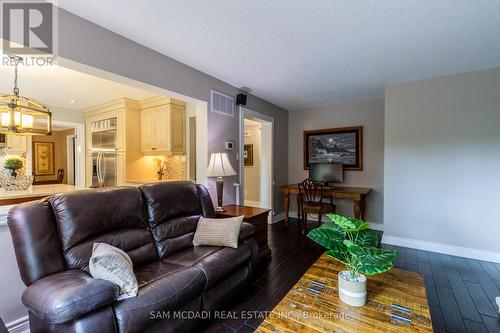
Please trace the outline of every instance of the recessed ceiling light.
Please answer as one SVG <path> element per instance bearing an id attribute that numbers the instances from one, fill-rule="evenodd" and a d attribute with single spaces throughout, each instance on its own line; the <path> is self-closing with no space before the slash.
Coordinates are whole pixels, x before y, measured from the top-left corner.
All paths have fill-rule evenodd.
<path id="1" fill-rule="evenodd" d="M 72 99 L 71 98 L 69 102 L 72 104 L 76 103 L 74 102 L 76 101 Z"/>

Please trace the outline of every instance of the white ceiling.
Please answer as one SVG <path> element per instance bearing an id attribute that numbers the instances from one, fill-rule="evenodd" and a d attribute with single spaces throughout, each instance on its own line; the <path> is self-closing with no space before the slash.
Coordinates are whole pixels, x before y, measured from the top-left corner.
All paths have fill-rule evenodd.
<path id="1" fill-rule="evenodd" d="M 57 107 L 76 110 L 80 110 L 114 100 L 120 98 L 125 97 L 139 100 L 155 96 L 156 94 L 104 79 L 57 66 L 49 67 L 45 66 L 39 67 L 27 67 L 19 66 L 18 75 L 20 95 L 33 98 L 50 107 Z M 12 93 L 14 77 L 14 68 L 9 66 L 0 66 L 0 93 Z"/>
<path id="2" fill-rule="evenodd" d="M 184 1 L 162 0 L 57 0 L 60 6 L 76 14 L 137 42 L 238 87 L 245 86 L 251 87 L 255 95 L 291 110 L 379 97 L 384 97 L 384 85 L 405 81 L 447 74 L 500 66 L 500 1 L 440 0 L 403 1 L 397 0 L 372 1 L 362 0 L 341 1 L 287 0 L 200 0 Z"/>

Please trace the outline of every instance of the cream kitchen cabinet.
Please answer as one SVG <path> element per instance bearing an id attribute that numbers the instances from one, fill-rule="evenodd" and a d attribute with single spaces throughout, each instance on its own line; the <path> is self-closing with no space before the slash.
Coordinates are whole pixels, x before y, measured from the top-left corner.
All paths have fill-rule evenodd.
<path id="1" fill-rule="evenodd" d="M 27 149 L 27 137 L 25 136 L 11 135 L 6 135 L 6 152 L 9 154 L 19 154 L 26 153 Z"/>
<path id="2" fill-rule="evenodd" d="M 186 141 L 185 137 L 186 133 L 185 127 L 186 111 L 185 105 L 181 102 L 175 103 L 174 100 L 163 98 L 165 99 L 156 99 L 148 101 L 141 110 L 141 151 L 145 154 L 165 154 L 184 155 L 186 152 Z"/>
<path id="3" fill-rule="evenodd" d="M 142 157 L 140 150 L 139 136 L 140 124 L 140 109 L 139 102 L 131 99 L 123 98 L 111 102 L 89 108 L 83 111 L 85 115 L 86 127 L 86 185 L 89 186 L 93 185 L 92 133 L 93 134 L 92 123 L 113 118 L 116 118 L 115 156 L 116 174 L 116 185 L 120 186 L 125 185 L 127 179 L 136 177 L 137 170 L 129 166 Z"/>

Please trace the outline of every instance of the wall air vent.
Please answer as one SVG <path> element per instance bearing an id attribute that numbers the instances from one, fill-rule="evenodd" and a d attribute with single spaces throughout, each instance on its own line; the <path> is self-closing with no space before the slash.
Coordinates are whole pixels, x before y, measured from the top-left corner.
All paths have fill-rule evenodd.
<path id="1" fill-rule="evenodd" d="M 211 89 L 211 111 L 217 113 L 227 116 L 234 117 L 234 107 L 235 103 L 233 97 L 227 95 Z"/>

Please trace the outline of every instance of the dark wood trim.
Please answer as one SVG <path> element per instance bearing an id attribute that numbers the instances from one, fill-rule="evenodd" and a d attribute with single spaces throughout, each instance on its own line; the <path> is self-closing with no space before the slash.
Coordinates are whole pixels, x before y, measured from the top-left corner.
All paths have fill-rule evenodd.
<path id="1" fill-rule="evenodd" d="M 0 199 L 0 206 L 13 205 L 14 205 L 26 202 L 38 200 L 47 197 L 51 195 L 37 195 L 39 196 L 24 197 L 20 198 L 2 199 Z"/>
<path id="2" fill-rule="evenodd" d="M 308 136 L 316 134 L 328 134 L 350 132 L 355 132 L 357 137 L 357 157 L 356 155 L 357 164 L 353 166 L 348 166 L 344 165 L 344 170 L 359 171 L 363 170 L 363 126 L 354 126 L 350 127 L 335 128 L 325 129 L 311 130 L 303 131 L 303 162 L 304 170 L 309 170 L 309 155 Z"/>

